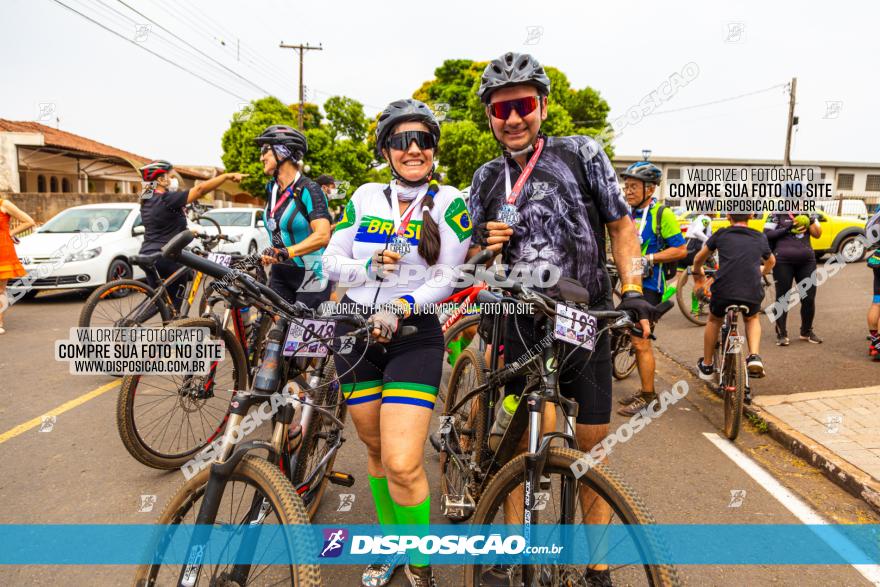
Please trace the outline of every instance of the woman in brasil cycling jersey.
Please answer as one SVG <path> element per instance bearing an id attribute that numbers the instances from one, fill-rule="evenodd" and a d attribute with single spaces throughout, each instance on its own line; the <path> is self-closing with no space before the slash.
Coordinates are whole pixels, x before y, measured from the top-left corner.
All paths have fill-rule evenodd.
<path id="1" fill-rule="evenodd" d="M 330 238 L 331 217 L 329 213 L 326 195 L 316 183 L 302 173 L 302 159 L 308 151 L 306 137 L 298 131 L 283 125 L 271 125 L 255 141 L 261 146 L 261 160 L 266 174 L 272 176 L 266 187 L 267 206 L 265 212 L 265 224 L 271 240 L 271 246 L 263 252 L 262 262 L 272 265 L 269 286 L 291 304 L 299 301 L 314 309 L 329 297 L 328 282 L 322 271 L 321 257 Z"/>
<path id="2" fill-rule="evenodd" d="M 362 361 L 363 346 L 335 359 L 351 417 L 367 449 L 369 480 L 380 524 L 429 525 L 429 487 L 423 465 L 425 442 L 441 376 L 444 349 L 440 323 L 428 308 L 448 296 L 454 287 L 449 278 L 428 278 L 431 266 L 456 267 L 463 262 L 470 242 L 471 226 L 464 200 L 456 189 L 432 181 L 435 154 L 441 128 L 429 108 L 421 102 L 409 99 L 392 102 L 380 115 L 377 130 L 377 152 L 387 160 L 394 178 L 389 185 L 373 183 L 361 186 L 352 197 L 325 253 L 324 265 L 331 280 L 350 286 L 341 304 L 371 318 L 374 335 L 384 344 L 369 346 Z M 427 557 L 412 553 L 405 572 L 412 586 L 435 586 Z M 386 585 L 403 557 L 394 557 L 368 567 L 363 576 L 363 586 Z M 404 324 L 417 327 L 417 334 L 391 339 Z"/>

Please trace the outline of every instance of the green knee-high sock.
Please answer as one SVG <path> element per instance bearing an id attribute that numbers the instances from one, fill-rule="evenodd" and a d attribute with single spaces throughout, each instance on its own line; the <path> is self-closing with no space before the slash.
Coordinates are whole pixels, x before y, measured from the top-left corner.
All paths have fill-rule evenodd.
<path id="1" fill-rule="evenodd" d="M 404 525 L 422 526 L 418 535 L 426 535 L 428 530 L 430 517 L 430 495 L 428 495 L 422 503 L 412 506 L 403 506 L 396 503 L 393 503 L 397 524 Z M 427 566 L 429 563 L 429 556 L 412 550 L 409 555 L 410 564 L 414 566 Z"/>
<path id="2" fill-rule="evenodd" d="M 392 525 L 396 523 L 395 509 L 396 507 L 390 495 L 389 491 L 387 477 L 378 478 L 368 475 L 370 488 L 372 493 L 379 523 L 383 526 Z"/>

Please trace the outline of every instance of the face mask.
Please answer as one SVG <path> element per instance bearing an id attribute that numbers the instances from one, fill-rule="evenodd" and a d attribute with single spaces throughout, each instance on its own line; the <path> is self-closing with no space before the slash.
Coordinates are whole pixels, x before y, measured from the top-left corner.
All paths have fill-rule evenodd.
<path id="1" fill-rule="evenodd" d="M 174 177 L 170 178 L 169 183 L 168 190 L 171 191 L 176 191 L 179 187 L 179 182 L 177 178 Z"/>
<path id="2" fill-rule="evenodd" d="M 336 188 L 334 188 L 330 190 L 329 194 L 330 196 L 334 196 L 338 195 L 338 189 Z"/>

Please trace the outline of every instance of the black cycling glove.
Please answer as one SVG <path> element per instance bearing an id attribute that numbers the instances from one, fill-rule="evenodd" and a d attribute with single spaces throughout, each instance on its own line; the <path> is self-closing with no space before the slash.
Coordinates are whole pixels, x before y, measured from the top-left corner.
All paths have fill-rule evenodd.
<path id="1" fill-rule="evenodd" d="M 633 292 L 626 292 L 623 296 L 622 300 L 618 305 L 616 310 L 623 311 L 627 311 L 636 316 L 636 321 L 644 319 L 654 322 L 655 314 L 655 307 L 646 300 L 641 293 Z"/>

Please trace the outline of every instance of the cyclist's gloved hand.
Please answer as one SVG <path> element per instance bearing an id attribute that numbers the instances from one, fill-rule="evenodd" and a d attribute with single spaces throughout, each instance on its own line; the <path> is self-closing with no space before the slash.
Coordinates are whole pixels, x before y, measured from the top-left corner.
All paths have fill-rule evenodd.
<path id="1" fill-rule="evenodd" d="M 268 264 L 281 263 L 290 259 L 290 255 L 287 248 L 283 247 L 268 247 L 262 251 L 261 255 L 264 263 Z"/>
<path id="2" fill-rule="evenodd" d="M 397 331 L 399 324 L 399 319 L 397 314 L 390 308 L 386 308 L 375 313 L 368 319 L 368 323 L 373 329 L 372 334 L 377 338 L 379 342 L 389 342 L 393 335 Z"/>
<path id="3" fill-rule="evenodd" d="M 620 311 L 626 311 L 633 315 L 638 322 L 640 327 L 643 332 L 643 337 L 646 338 L 650 335 L 650 325 L 654 318 L 655 313 L 654 306 L 647 301 L 640 293 L 632 291 L 624 293 L 622 301 L 618 305 L 616 309 Z"/>

